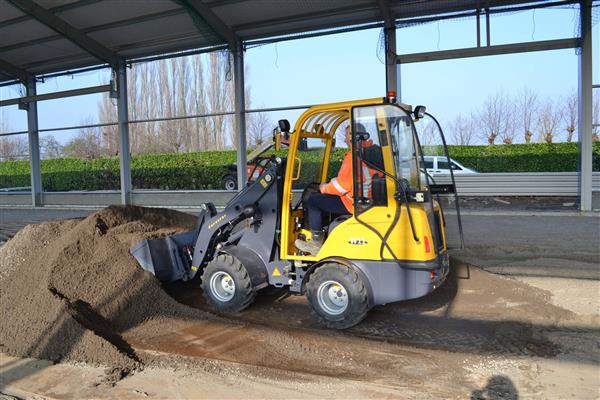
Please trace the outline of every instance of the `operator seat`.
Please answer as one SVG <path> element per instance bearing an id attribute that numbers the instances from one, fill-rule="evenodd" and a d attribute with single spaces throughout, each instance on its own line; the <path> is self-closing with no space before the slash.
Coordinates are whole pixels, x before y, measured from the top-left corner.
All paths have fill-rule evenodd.
<path id="1" fill-rule="evenodd" d="M 372 177 L 372 201 L 374 206 L 379 206 L 386 205 L 387 199 L 386 181 L 385 176 L 381 171 L 385 171 L 381 147 L 375 144 L 374 145 L 364 148 L 362 152 L 362 156 L 369 168 L 377 170 Z"/>

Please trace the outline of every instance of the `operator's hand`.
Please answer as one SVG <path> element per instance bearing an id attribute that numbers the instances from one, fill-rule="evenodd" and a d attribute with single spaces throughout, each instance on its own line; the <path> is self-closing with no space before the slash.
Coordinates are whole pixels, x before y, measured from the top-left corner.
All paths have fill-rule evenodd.
<path id="1" fill-rule="evenodd" d="M 321 183 L 319 186 L 319 190 L 321 193 L 325 193 L 323 192 L 325 187 L 328 184 L 326 183 Z"/>

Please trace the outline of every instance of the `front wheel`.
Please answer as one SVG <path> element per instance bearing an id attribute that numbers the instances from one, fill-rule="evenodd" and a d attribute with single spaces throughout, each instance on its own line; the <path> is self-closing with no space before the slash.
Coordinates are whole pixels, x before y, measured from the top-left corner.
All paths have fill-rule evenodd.
<path id="1" fill-rule="evenodd" d="M 365 318 L 370 308 L 367 290 L 363 281 L 356 271 L 344 265 L 336 263 L 328 263 L 317 269 L 309 278 L 307 285 L 307 297 L 312 307 L 321 321 L 328 327 L 336 329 L 345 329 L 356 325 Z"/>
<path id="2" fill-rule="evenodd" d="M 201 285 L 205 299 L 210 306 L 217 311 L 222 312 L 239 312 L 251 305 L 257 295 L 253 289 L 251 280 L 246 269 L 237 258 L 226 254 L 221 254 L 207 264 L 203 272 L 201 280 Z"/>

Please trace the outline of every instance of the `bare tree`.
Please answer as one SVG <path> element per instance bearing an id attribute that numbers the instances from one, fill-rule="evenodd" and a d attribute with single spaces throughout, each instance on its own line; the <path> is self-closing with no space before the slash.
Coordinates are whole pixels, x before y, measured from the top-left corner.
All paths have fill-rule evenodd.
<path id="1" fill-rule="evenodd" d="M 600 99 L 599 97 L 595 97 L 593 101 L 593 106 L 592 129 L 592 140 L 595 141 L 599 141 L 600 139 Z"/>
<path id="2" fill-rule="evenodd" d="M 540 141 L 548 143 L 553 143 L 556 135 L 556 130 L 559 124 L 562 117 L 561 113 L 558 109 L 550 99 L 549 99 L 544 102 L 540 109 L 538 128 Z"/>
<path id="3" fill-rule="evenodd" d="M 106 150 L 102 144 L 102 135 L 99 128 L 95 127 L 90 127 L 86 128 L 80 128 L 79 132 L 77 136 L 68 141 L 64 147 L 64 154 L 67 156 L 88 159 L 94 159 L 106 155 Z M 83 125 L 87 125 L 94 124 L 92 120 L 88 118 L 80 123 Z"/>
<path id="4" fill-rule="evenodd" d="M 452 137 L 455 144 L 462 145 L 471 145 L 476 135 L 475 118 L 472 114 L 467 117 L 463 117 L 460 113 L 451 126 L 452 132 Z"/>
<path id="5" fill-rule="evenodd" d="M 231 110 L 232 82 L 228 77 L 230 73 L 229 53 L 212 53 L 208 55 L 175 58 L 155 62 L 135 64 L 128 72 L 129 116 L 131 120 L 145 120 L 160 117 L 165 118 L 218 113 Z M 223 149 L 230 143 L 235 145 L 236 141 L 232 117 L 223 115 L 190 119 L 185 118 L 162 121 L 133 123 L 129 125 L 131 152 L 136 153 L 183 152 L 213 149 Z M 114 126 L 102 127 L 102 144 L 113 155 L 118 153 L 118 128 Z M 100 122 L 105 123 L 117 121 L 116 107 L 112 99 L 105 96 L 99 106 Z"/>
<path id="6" fill-rule="evenodd" d="M 21 136 L 6 136 L 4 137 L 0 137 L 0 161 L 9 161 L 28 158 L 28 140 Z M 7 114 L 2 109 L 0 112 L 0 133 L 8 133 L 11 128 Z"/>
<path id="7" fill-rule="evenodd" d="M 230 103 L 232 86 L 231 81 L 227 81 L 223 70 L 225 63 L 229 62 L 227 53 L 218 53 L 216 52 L 209 55 L 209 65 L 208 102 L 211 113 L 215 113 L 225 111 Z M 213 140 L 213 144 L 216 149 L 223 149 L 225 146 L 225 133 L 228 126 L 226 116 L 215 116 L 210 119 L 211 123 L 210 128 L 212 132 Z M 229 128 L 229 139 L 232 144 L 236 144 L 235 135 L 235 131 Z"/>
<path id="8" fill-rule="evenodd" d="M 573 140 L 574 134 L 577 128 L 578 110 L 578 93 L 573 93 L 565 98 L 562 116 L 565 124 L 565 129 L 567 133 L 567 142 L 572 142 Z"/>
<path id="9" fill-rule="evenodd" d="M 269 135 L 272 131 L 274 125 L 272 121 L 269 117 L 267 113 L 261 112 L 254 113 L 248 114 L 247 119 L 247 125 L 248 129 L 247 134 L 249 147 L 255 147 L 263 143 L 263 142 Z"/>
<path id="10" fill-rule="evenodd" d="M 9 133 L 10 127 L 9 119 L 3 108 L 0 108 L 0 133 Z"/>
<path id="11" fill-rule="evenodd" d="M 100 136 L 101 136 L 102 145 L 106 150 L 107 154 L 112 155 L 117 155 L 119 151 L 119 142 L 118 129 L 116 125 L 110 125 L 108 126 L 104 126 L 100 128 L 101 132 Z M 101 123 L 112 123 L 117 121 L 117 115 L 116 104 L 113 104 L 114 100 L 109 97 L 108 94 L 104 94 L 101 101 L 98 104 L 98 109 L 99 119 Z"/>
<path id="12" fill-rule="evenodd" d="M 513 144 L 516 135 L 518 123 L 517 108 L 515 104 L 510 99 L 506 99 L 505 108 L 505 122 L 504 129 L 499 131 L 499 137 L 502 141 L 503 144 Z"/>
<path id="13" fill-rule="evenodd" d="M 539 101 L 538 96 L 535 92 L 528 88 L 523 88 L 519 94 L 516 103 L 515 120 L 522 130 L 525 143 L 530 143 L 532 139 L 533 135 L 535 121 L 537 120 L 537 114 L 539 107 Z"/>
<path id="14" fill-rule="evenodd" d="M 502 137 L 506 132 L 509 122 L 507 109 L 508 101 L 506 96 L 503 92 L 499 92 L 494 95 L 487 98 L 480 113 L 480 118 L 483 131 L 483 139 L 486 140 L 489 145 L 493 145 L 498 136 Z"/>
<path id="15" fill-rule="evenodd" d="M 0 161 L 10 161 L 28 158 L 28 143 L 26 138 L 16 136 L 18 137 L 0 137 Z"/>
<path id="16" fill-rule="evenodd" d="M 201 56 L 197 56 L 191 58 L 191 76 L 193 91 L 191 94 L 192 99 L 191 103 L 193 107 L 192 110 L 193 114 L 198 115 L 208 114 L 208 109 L 205 85 L 205 72 Z M 193 133 L 195 141 L 193 148 L 195 151 L 213 148 L 212 139 L 210 132 L 210 120 L 206 117 L 193 119 Z"/>
<path id="17" fill-rule="evenodd" d="M 48 159 L 55 158 L 59 158 L 63 156 L 64 148 L 53 135 L 46 135 L 40 139 L 40 151 L 42 158 Z"/>

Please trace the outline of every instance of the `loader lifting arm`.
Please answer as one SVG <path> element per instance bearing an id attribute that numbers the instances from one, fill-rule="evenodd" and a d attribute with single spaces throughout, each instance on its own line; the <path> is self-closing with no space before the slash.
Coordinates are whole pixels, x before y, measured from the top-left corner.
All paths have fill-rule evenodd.
<path id="1" fill-rule="evenodd" d="M 270 261 L 278 217 L 277 211 L 283 160 L 274 156 L 264 174 L 241 191 L 226 205 L 223 211 L 217 213 L 212 203 L 202 204 L 195 230 L 176 235 L 154 239 L 147 239 L 130 248 L 130 252 L 144 269 L 152 273 L 162 282 L 171 282 L 179 280 L 187 281 L 194 278 L 198 271 L 222 249 L 228 245 L 254 242 L 252 253 L 266 264 Z M 260 241 L 264 246 L 256 246 L 256 241 Z"/>

